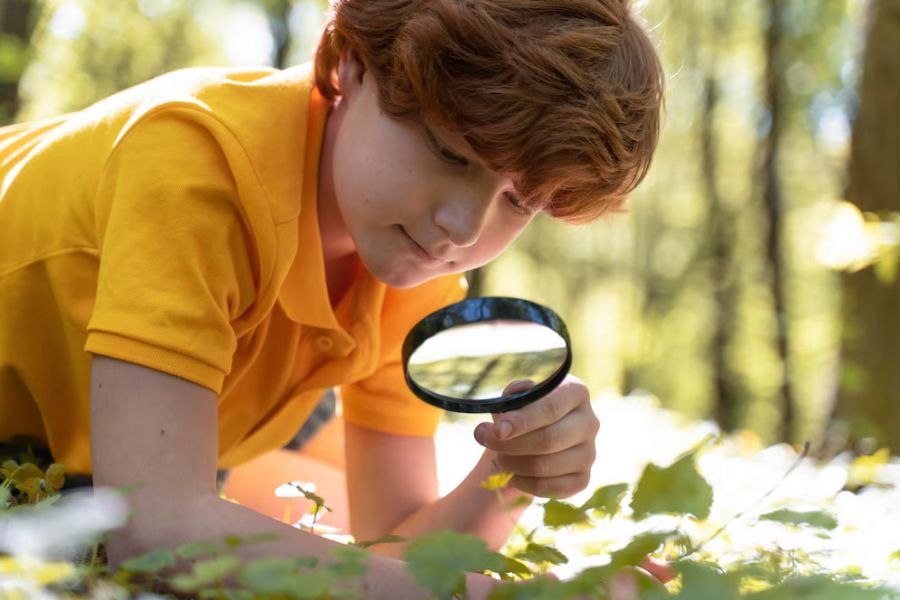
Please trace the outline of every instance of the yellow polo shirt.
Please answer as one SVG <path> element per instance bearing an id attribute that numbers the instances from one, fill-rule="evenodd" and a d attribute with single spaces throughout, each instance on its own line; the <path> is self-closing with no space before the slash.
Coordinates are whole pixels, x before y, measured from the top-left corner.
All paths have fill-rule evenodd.
<path id="1" fill-rule="evenodd" d="M 402 435 L 432 435 L 441 412 L 413 397 L 403 381 L 399 350 L 406 332 L 426 313 L 463 298 L 465 288 L 459 275 L 438 278 L 410 290 L 388 288 L 363 269 L 336 308 L 328 298 L 316 211 L 319 154 L 328 106 L 313 85 L 311 63 L 284 70 L 203 68 L 180 70 L 131 88 L 76 113 L 0 129 L 0 441 L 22 433 L 45 439 L 56 460 L 65 463 L 69 472 L 90 473 L 89 404 L 90 354 L 100 354 L 146 366 L 195 382 L 218 393 L 219 467 L 227 469 L 287 443 L 310 414 L 324 389 L 339 386 L 345 419 L 362 426 Z"/>

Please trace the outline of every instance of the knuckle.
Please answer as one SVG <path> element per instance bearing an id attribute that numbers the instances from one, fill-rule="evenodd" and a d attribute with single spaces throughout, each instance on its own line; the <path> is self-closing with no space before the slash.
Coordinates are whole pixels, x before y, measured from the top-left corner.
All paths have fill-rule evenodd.
<path id="1" fill-rule="evenodd" d="M 589 398 L 589 389 L 582 381 L 573 377 L 564 381 L 564 382 L 560 387 L 566 388 L 567 392 L 583 400 L 584 399 Z"/>
<path id="2" fill-rule="evenodd" d="M 494 465 L 496 468 L 496 472 L 511 472 L 516 473 L 518 470 L 516 466 L 514 457 L 506 455 L 498 454 L 493 461 Z"/>
<path id="3" fill-rule="evenodd" d="M 590 483 L 590 471 L 585 471 L 578 474 L 576 481 L 577 491 L 581 491 L 588 487 Z"/>
<path id="4" fill-rule="evenodd" d="M 534 493 L 539 496 L 544 497 L 548 497 L 554 495 L 554 490 L 551 481 L 543 478 L 537 478 L 534 485 L 536 491 Z"/>
<path id="5" fill-rule="evenodd" d="M 549 451 L 555 450 L 558 446 L 560 442 L 560 435 L 557 429 L 553 427 L 546 427 L 540 431 L 538 439 L 539 448 L 540 450 Z"/>
<path id="6" fill-rule="evenodd" d="M 570 497 L 585 489 L 589 483 L 589 473 L 581 472 L 571 477 L 565 486 L 564 497 Z"/>
<path id="7" fill-rule="evenodd" d="M 503 420 L 507 421 L 511 426 L 511 431 L 515 432 L 522 430 L 523 420 L 521 416 L 518 412 L 509 412 L 504 415 Z"/>
<path id="8" fill-rule="evenodd" d="M 592 411 L 591 415 L 590 422 L 592 437 L 594 437 L 599 434 L 600 428 L 600 422 L 596 415 Z"/>
<path id="9" fill-rule="evenodd" d="M 548 401 L 542 403 L 542 411 L 544 420 L 551 423 L 555 422 L 558 420 L 557 416 L 559 412 L 559 403 L 548 399 Z"/>
<path id="10" fill-rule="evenodd" d="M 532 470 L 535 476 L 543 478 L 549 477 L 553 475 L 553 466 L 551 461 L 546 457 L 539 457 L 532 462 L 533 466 Z"/>
<path id="11" fill-rule="evenodd" d="M 588 468 L 595 462 L 597 455 L 596 446 L 593 444 L 587 444 L 587 456 Z"/>
<path id="12" fill-rule="evenodd" d="M 547 490 L 548 485 L 547 480 L 535 477 L 521 477 L 521 482 L 520 489 L 536 496 L 545 497 L 549 494 Z"/>

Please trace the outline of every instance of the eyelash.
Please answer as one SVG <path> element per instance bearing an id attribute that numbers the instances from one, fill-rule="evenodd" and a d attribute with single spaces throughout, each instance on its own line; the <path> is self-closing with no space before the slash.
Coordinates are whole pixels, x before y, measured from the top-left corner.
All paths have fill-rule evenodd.
<path id="1" fill-rule="evenodd" d="M 440 144 L 434 135 L 429 130 L 428 135 L 429 141 L 433 149 L 441 160 L 450 164 L 462 167 L 467 167 L 470 163 L 465 157 L 459 156 L 453 153 Z M 510 193 L 505 193 L 504 196 L 512 209 L 522 214 L 530 214 L 530 210 L 522 204 L 516 196 Z"/>

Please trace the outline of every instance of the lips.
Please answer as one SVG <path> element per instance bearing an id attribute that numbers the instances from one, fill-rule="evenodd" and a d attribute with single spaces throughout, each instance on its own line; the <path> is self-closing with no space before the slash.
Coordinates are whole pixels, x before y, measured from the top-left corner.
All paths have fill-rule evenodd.
<path id="1" fill-rule="evenodd" d="M 445 259 L 438 258 L 430 253 L 410 236 L 401 225 L 401 230 L 405 236 L 407 238 L 414 253 L 427 262 L 436 263 L 446 262 Z"/>

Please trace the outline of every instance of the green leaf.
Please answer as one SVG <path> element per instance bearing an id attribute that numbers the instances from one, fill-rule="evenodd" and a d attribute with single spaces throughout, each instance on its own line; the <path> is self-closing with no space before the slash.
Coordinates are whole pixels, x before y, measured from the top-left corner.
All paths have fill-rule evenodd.
<path id="1" fill-rule="evenodd" d="M 503 584 L 495 586 L 488 595 L 488 600 L 558 600 L 574 598 L 574 594 L 569 583 L 547 578 L 536 578 L 528 581 L 518 582 L 514 584 Z"/>
<path id="2" fill-rule="evenodd" d="M 246 536 L 237 536 L 231 535 L 223 537 L 227 546 L 232 547 L 237 547 L 242 545 L 277 540 L 280 536 L 274 533 L 265 533 Z"/>
<path id="3" fill-rule="evenodd" d="M 222 589 L 222 594 L 226 600 L 254 600 L 256 596 L 253 593 L 246 590 L 228 588 Z"/>
<path id="4" fill-rule="evenodd" d="M 57 463 L 52 463 L 47 469 L 45 473 L 45 478 L 49 484 L 53 487 L 54 491 L 58 491 L 65 485 L 65 469 L 63 464 Z"/>
<path id="5" fill-rule="evenodd" d="M 516 559 L 526 560 L 533 563 L 539 563 L 548 562 L 554 564 L 567 564 L 568 558 L 557 549 L 551 546 L 531 542 L 528 544 L 524 550 L 515 555 Z"/>
<path id="6" fill-rule="evenodd" d="M 8 478 L 17 483 L 24 483 L 31 479 L 39 479 L 43 478 L 44 474 L 42 470 L 32 463 L 25 463 L 12 471 Z"/>
<path id="7" fill-rule="evenodd" d="M 256 560 L 244 567 L 239 576 L 238 580 L 242 586 L 254 592 L 270 594 L 288 594 L 293 581 L 293 577 L 297 572 L 297 561 L 288 559 L 269 558 Z"/>
<path id="8" fill-rule="evenodd" d="M 290 596 L 296 598 L 316 598 L 329 597 L 328 593 L 334 583 L 334 578 L 331 572 L 324 570 L 315 570 L 296 574 L 292 577 L 289 592 Z"/>
<path id="9" fill-rule="evenodd" d="M 8 507 L 9 500 L 11 495 L 11 491 L 7 487 L 2 487 L 0 490 L 0 511 L 5 511 Z"/>
<path id="10" fill-rule="evenodd" d="M 12 459 L 6 459 L 0 466 L 0 474 L 6 479 L 11 479 L 11 475 L 17 470 L 19 466 L 18 462 Z"/>
<path id="11" fill-rule="evenodd" d="M 350 579 L 360 577 L 366 573 L 368 569 L 366 564 L 369 554 L 364 550 L 350 546 L 341 546 L 331 551 L 331 554 L 339 559 L 338 562 L 329 564 L 326 568 L 338 579 Z"/>
<path id="12" fill-rule="evenodd" d="M 619 483 L 601 487 L 596 489 L 591 497 L 579 508 L 584 511 L 591 510 L 597 510 L 602 512 L 611 516 L 616 514 L 620 508 L 621 502 L 628 489 L 628 484 L 624 483 Z"/>
<path id="13" fill-rule="evenodd" d="M 169 582 L 175 590 L 182 592 L 194 591 L 201 586 L 191 574 L 180 574 L 171 578 Z"/>
<path id="14" fill-rule="evenodd" d="M 646 466 L 635 490 L 631 505 L 635 519 L 641 519 L 653 514 L 682 514 L 689 513 L 701 519 L 708 518 L 713 499 L 713 491 L 711 487 L 695 468 L 695 454 L 686 454 L 668 467 L 664 468 L 651 464 Z"/>
<path id="15" fill-rule="evenodd" d="M 796 525 L 808 525 L 828 530 L 832 530 L 836 528 L 838 524 L 834 516 L 824 511 L 820 511 L 816 510 L 812 511 L 800 512 L 787 509 L 783 509 L 761 515 L 760 520 L 765 520 L 786 523 Z"/>
<path id="16" fill-rule="evenodd" d="M 523 506 L 529 506 L 533 501 L 533 497 L 525 496 L 526 495 L 521 495 L 506 506 L 510 509 L 517 508 Z"/>
<path id="17" fill-rule="evenodd" d="M 838 582 L 824 575 L 812 575 L 810 576 L 794 578 L 768 589 L 759 592 L 746 595 L 746 600 L 879 600 L 891 596 L 886 594 L 886 590 L 873 588 L 863 588 L 853 584 Z"/>
<path id="18" fill-rule="evenodd" d="M 685 561 L 672 566 L 682 575 L 682 591 L 674 597 L 683 600 L 737 600 L 740 596 L 739 588 L 740 577 L 730 573 L 723 573 L 713 565 L 689 561 Z"/>
<path id="19" fill-rule="evenodd" d="M 649 532 L 643 533 L 635 537 L 623 548 L 612 553 L 609 565 L 615 569 L 627 566 L 637 566 L 645 557 L 654 552 L 670 538 L 676 536 L 677 532 L 671 531 L 669 532 Z"/>
<path id="20" fill-rule="evenodd" d="M 543 519 L 544 525 L 551 527 L 560 527 L 589 521 L 589 518 L 585 511 L 569 503 L 552 499 L 543 505 L 544 509 L 544 515 Z"/>
<path id="21" fill-rule="evenodd" d="M 124 561 L 120 564 L 122 569 L 132 573 L 156 573 L 165 568 L 171 567 L 175 565 L 175 558 L 174 553 L 170 550 L 155 550 Z"/>
<path id="22" fill-rule="evenodd" d="M 525 564 L 513 558 L 502 555 L 500 555 L 503 560 L 503 568 L 499 570 L 490 570 L 501 575 L 506 575 L 513 574 L 522 576 L 527 575 L 531 575 L 532 573 L 531 569 Z"/>
<path id="23" fill-rule="evenodd" d="M 385 535 L 374 540 L 368 541 L 355 542 L 353 545 L 362 548 L 368 548 L 375 545 L 385 543 L 392 543 L 405 542 L 407 538 L 395 535 Z"/>
<path id="24" fill-rule="evenodd" d="M 240 561 L 236 556 L 226 555 L 198 562 L 193 565 L 192 574 L 198 586 L 206 586 L 220 581 L 240 566 Z"/>
<path id="25" fill-rule="evenodd" d="M 201 556 L 219 553 L 223 549 L 215 544 L 203 542 L 191 542 L 178 547 L 175 551 L 176 556 L 185 559 L 192 559 Z"/>
<path id="26" fill-rule="evenodd" d="M 114 488 L 115 491 L 120 493 L 124 495 L 131 494 L 145 485 L 145 482 L 137 482 Z"/>
<path id="27" fill-rule="evenodd" d="M 501 572 L 507 563 L 501 555 L 488 551 L 484 541 L 477 537 L 448 530 L 441 530 L 415 539 L 407 546 L 405 557 L 408 569 L 417 583 L 421 586 L 429 589 L 440 598 L 446 598 L 457 592 L 464 590 L 465 582 L 464 573 L 488 570 Z"/>
<path id="28" fill-rule="evenodd" d="M 290 483 L 296 489 L 307 499 L 315 503 L 319 507 L 324 508 L 326 511 L 333 512 L 332 509 L 325 504 L 325 499 L 311 491 L 307 491 L 300 485 L 296 483 Z"/>

